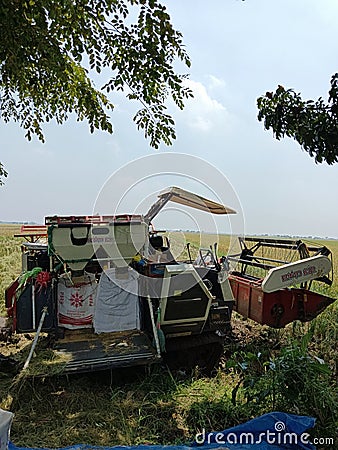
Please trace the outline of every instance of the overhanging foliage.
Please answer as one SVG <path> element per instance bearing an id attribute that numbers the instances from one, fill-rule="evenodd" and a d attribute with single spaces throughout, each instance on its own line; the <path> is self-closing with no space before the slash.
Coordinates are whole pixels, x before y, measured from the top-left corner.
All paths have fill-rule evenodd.
<path id="1" fill-rule="evenodd" d="M 193 94 L 182 82 L 187 76 L 177 74 L 172 66 L 176 59 L 182 60 L 189 68 L 190 61 L 182 43 L 182 34 L 174 29 L 165 7 L 155 0 L 26 0 L 0 0 L 0 117 L 6 122 L 14 120 L 24 128 L 28 139 L 35 135 L 42 141 L 44 140 L 42 125 L 54 118 L 59 123 L 63 123 L 71 113 L 75 113 L 78 120 L 87 120 L 91 131 L 99 129 L 112 133 L 112 125 L 109 113 L 114 107 L 109 91 L 125 91 L 128 99 L 140 101 L 142 108 L 134 117 L 137 127 L 142 129 L 153 147 L 158 148 L 161 141 L 169 145 L 175 137 L 174 121 L 166 112 L 166 100 L 171 97 L 179 108 L 183 108 L 183 100 Z M 105 68 L 111 74 L 102 89 L 95 87 L 91 77 L 91 70 L 100 73 Z"/>
<path id="2" fill-rule="evenodd" d="M 282 86 L 278 86 L 275 92 L 268 92 L 257 100 L 258 109 L 259 109 L 258 119 L 264 123 L 264 126 L 267 130 L 272 129 L 275 137 L 279 140 L 286 136 L 295 139 L 310 156 L 315 158 L 316 163 L 321 163 L 325 161 L 330 165 L 338 161 L 338 72 L 331 77 L 331 85 L 327 104 L 321 97 L 316 101 L 311 100 L 303 101 L 300 94 L 291 89 L 286 89 Z"/>

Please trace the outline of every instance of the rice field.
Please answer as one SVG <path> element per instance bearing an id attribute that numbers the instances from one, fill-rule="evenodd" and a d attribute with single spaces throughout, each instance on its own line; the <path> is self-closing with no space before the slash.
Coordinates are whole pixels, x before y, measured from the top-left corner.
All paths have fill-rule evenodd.
<path id="1" fill-rule="evenodd" d="M 4 301 L 4 292 L 6 287 L 14 280 L 15 280 L 20 273 L 21 269 L 21 251 L 20 246 L 23 238 L 15 238 L 14 235 L 20 233 L 20 225 L 4 224 L 0 224 L 0 315 L 5 314 Z"/>

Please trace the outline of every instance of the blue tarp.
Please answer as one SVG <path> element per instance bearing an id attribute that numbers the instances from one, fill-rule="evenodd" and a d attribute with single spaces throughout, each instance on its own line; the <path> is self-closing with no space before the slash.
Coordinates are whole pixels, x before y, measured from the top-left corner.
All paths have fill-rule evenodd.
<path id="1" fill-rule="evenodd" d="M 309 442 L 308 430 L 313 427 L 315 423 L 315 419 L 310 417 L 294 415 L 280 412 L 272 412 L 251 420 L 243 424 L 218 432 L 212 432 L 205 430 L 200 434 L 196 436 L 196 440 L 190 444 L 186 445 L 177 445 L 167 446 L 155 445 L 121 446 L 107 447 L 82 444 L 66 447 L 61 450 L 108 450 L 112 449 L 117 450 L 161 450 L 165 449 L 172 450 L 205 450 L 223 447 L 223 449 L 236 450 L 315 450 L 315 446 Z M 11 441 L 9 444 L 9 450 L 25 450 L 25 447 L 16 447 Z M 45 450 L 43 449 L 32 449 L 35 450 Z"/>

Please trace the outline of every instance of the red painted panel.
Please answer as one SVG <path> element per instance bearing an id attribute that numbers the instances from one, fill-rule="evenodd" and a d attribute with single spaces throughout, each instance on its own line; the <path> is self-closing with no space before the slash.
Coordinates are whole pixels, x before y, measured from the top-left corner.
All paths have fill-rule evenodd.
<path id="1" fill-rule="evenodd" d="M 261 289 L 256 287 L 252 287 L 251 292 L 250 310 L 249 317 L 259 323 L 264 323 L 263 320 L 263 313 L 264 309 L 263 308 L 264 304 L 263 299 L 264 295 Z"/>
<path id="2" fill-rule="evenodd" d="M 305 321 L 310 321 L 323 311 L 329 305 L 336 300 L 304 289 L 288 288 L 271 293 L 264 293 L 259 284 L 238 276 L 230 275 L 229 278 L 230 282 L 236 302 L 235 310 L 246 318 L 248 317 L 260 324 L 265 324 L 271 327 L 280 328 L 296 320 Z"/>

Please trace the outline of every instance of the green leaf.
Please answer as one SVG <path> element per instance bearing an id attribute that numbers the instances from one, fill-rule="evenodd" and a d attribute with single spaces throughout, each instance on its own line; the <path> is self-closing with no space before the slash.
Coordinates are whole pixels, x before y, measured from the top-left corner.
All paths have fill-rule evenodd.
<path id="1" fill-rule="evenodd" d="M 95 2 L 65 0 L 61 2 L 54 0 L 46 0 L 23 2 L 9 0 L 0 4 L 0 50 L 2 57 L 0 68 L 0 114 L 4 121 L 14 120 L 24 127 L 28 141 L 35 135 L 43 141 L 43 125 L 53 117 L 60 125 L 67 120 L 70 113 L 74 113 L 79 121 L 86 120 L 92 133 L 97 128 L 111 133 L 113 129 L 109 113 L 114 107 L 110 96 L 112 91 L 123 91 L 128 99 L 140 102 L 141 109 L 148 112 L 136 116 L 136 128 L 142 128 L 151 145 L 158 149 L 161 141 L 170 146 L 175 137 L 174 120 L 165 114 L 168 99 L 172 98 L 179 108 L 184 108 L 184 100 L 194 94 L 182 84 L 187 75 L 177 74 L 174 69 L 175 60 L 181 60 L 190 68 L 190 60 L 182 43 L 182 34 L 173 28 L 166 8 L 155 0 L 102 0 Z M 108 80 L 101 89 L 96 88 L 91 78 L 91 69 L 101 74 L 107 73 L 109 67 Z M 134 22 L 129 17 L 130 4 L 139 13 Z"/>

